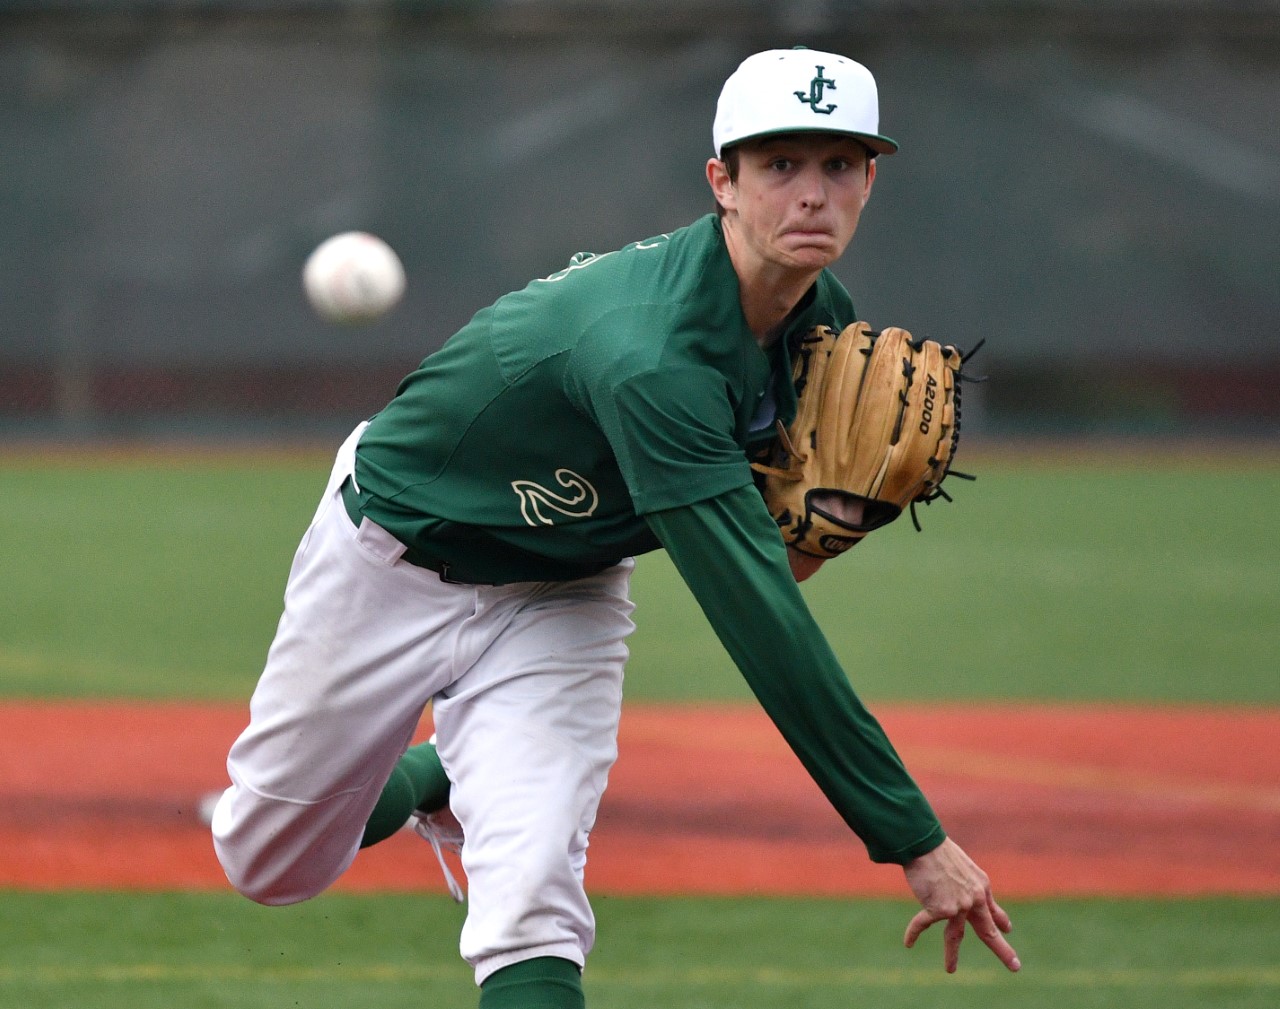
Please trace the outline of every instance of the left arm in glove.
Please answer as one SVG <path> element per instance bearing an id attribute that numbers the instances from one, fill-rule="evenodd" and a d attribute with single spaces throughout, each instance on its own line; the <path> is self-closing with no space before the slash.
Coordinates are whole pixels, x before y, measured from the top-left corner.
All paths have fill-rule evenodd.
<path id="1" fill-rule="evenodd" d="M 831 494 L 824 497 L 820 495 L 815 499 L 815 506 L 832 515 L 834 519 L 852 528 L 861 527 L 863 520 L 863 507 L 860 501 L 838 494 Z M 797 582 L 802 582 L 813 576 L 829 558 L 816 556 L 803 552 L 788 543 L 787 550 L 787 557 L 792 574 Z M 861 540 L 854 540 L 851 546 L 856 545 Z"/>
<path id="2" fill-rule="evenodd" d="M 805 336 L 794 357 L 793 376 L 797 398 L 797 414 L 789 427 L 780 426 L 777 447 L 769 464 L 752 464 L 763 477 L 761 493 L 791 551 L 823 560 L 839 555 L 871 531 L 896 519 L 904 509 L 946 494 L 940 486 L 950 471 L 959 436 L 960 351 L 929 340 L 917 340 L 899 327 L 875 332 L 863 321 L 838 333 L 821 325 Z"/>

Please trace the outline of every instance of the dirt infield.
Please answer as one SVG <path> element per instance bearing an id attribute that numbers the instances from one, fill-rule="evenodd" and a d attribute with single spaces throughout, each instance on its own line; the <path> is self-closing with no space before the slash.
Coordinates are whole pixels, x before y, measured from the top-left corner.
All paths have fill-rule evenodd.
<path id="1" fill-rule="evenodd" d="M 952 835 L 991 873 L 1001 896 L 1280 894 L 1280 709 L 991 706 L 881 707 L 876 710 Z M 629 705 L 623 717 L 620 758 L 593 839 L 587 881 L 595 893 L 704 894 L 905 895 L 899 869 L 872 865 L 757 708 L 717 706 L 669 708 Z M 36 888 L 221 888 L 226 885 L 196 812 L 200 796 L 223 785 L 225 751 L 246 720 L 244 707 L 158 704 L 7 703 L 0 713 L 0 885 Z M 431 850 L 408 832 L 362 854 L 338 887 L 348 890 L 443 890 Z"/>

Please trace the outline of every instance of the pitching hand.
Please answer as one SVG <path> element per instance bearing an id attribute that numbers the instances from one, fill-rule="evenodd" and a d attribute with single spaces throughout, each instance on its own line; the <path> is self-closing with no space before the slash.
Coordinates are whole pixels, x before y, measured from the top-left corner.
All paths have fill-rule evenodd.
<path id="1" fill-rule="evenodd" d="M 904 936 L 904 946 L 911 948 L 922 933 L 935 922 L 946 921 L 944 936 L 944 965 L 948 973 L 956 972 L 958 964 L 959 948 L 968 924 L 1010 971 L 1019 971 L 1021 964 L 1016 952 L 1004 937 L 1012 928 L 1010 918 L 994 900 L 987 874 L 957 845 L 948 838 L 939 847 L 903 866 L 907 881 L 922 906 L 909 923 Z"/>

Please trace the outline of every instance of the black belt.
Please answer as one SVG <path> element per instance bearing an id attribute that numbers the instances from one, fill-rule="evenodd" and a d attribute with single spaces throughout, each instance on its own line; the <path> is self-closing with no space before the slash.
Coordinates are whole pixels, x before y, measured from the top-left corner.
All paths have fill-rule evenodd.
<path id="1" fill-rule="evenodd" d="M 435 572 L 445 583 L 473 585 L 491 585 L 500 583 L 477 581 L 461 578 L 452 570 L 449 562 L 424 553 L 405 544 L 405 551 L 400 558 L 409 564 Z M 360 507 L 359 495 L 352 477 L 348 476 L 341 485 L 341 493 L 345 509 L 352 523 L 358 528 L 364 517 Z"/>

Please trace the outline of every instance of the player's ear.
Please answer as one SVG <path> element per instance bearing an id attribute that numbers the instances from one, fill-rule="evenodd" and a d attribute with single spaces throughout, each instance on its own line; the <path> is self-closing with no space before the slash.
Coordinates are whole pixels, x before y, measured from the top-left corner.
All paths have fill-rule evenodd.
<path id="1" fill-rule="evenodd" d="M 863 201 L 864 206 L 869 198 L 876 174 L 877 158 L 868 158 L 867 163 Z"/>
<path id="2" fill-rule="evenodd" d="M 706 165 L 706 176 L 711 189 L 716 200 L 725 210 L 736 210 L 736 188 L 730 177 L 728 169 L 724 162 L 716 158 L 710 158 Z"/>

